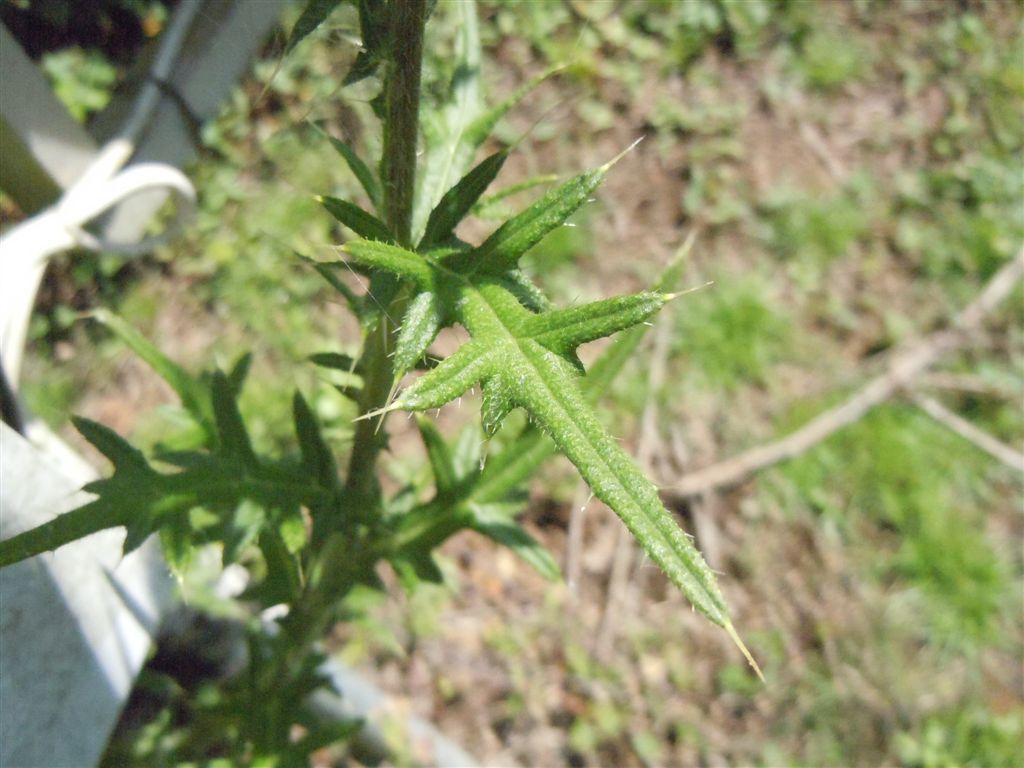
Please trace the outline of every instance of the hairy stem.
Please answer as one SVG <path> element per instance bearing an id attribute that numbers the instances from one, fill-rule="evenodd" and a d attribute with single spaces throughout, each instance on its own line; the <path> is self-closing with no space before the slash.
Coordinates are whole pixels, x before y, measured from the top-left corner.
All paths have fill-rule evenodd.
<path id="1" fill-rule="evenodd" d="M 386 222 L 401 246 L 410 247 L 412 211 L 417 149 L 421 69 L 426 7 L 426 0 L 394 0 L 391 4 L 391 57 L 386 77 L 383 155 L 381 162 L 381 173 L 384 189 L 384 210 Z"/>
<path id="2" fill-rule="evenodd" d="M 401 246 L 410 247 L 413 200 L 415 181 L 423 39 L 427 0 L 393 0 L 390 4 L 390 34 L 391 54 L 386 73 L 385 92 L 384 138 L 381 171 L 383 186 L 383 208 L 387 225 Z M 393 383 L 392 354 L 397 321 L 401 318 L 408 299 L 403 291 L 391 305 L 373 333 L 368 337 L 363 357 L 365 374 L 363 394 L 360 401 L 360 413 L 364 415 L 385 405 Z M 371 419 L 358 422 L 348 471 L 347 490 L 361 500 L 371 503 L 376 494 L 375 462 L 382 443 L 377 434 L 379 421 Z"/>
<path id="3" fill-rule="evenodd" d="M 388 11 L 390 22 L 390 53 L 385 72 L 385 109 L 383 129 L 384 144 L 380 170 L 383 186 L 383 209 L 387 226 L 400 244 L 409 248 L 418 133 L 420 76 L 427 0 L 390 0 Z M 280 685 L 299 666 L 299 662 L 326 630 L 339 601 L 349 592 L 362 574 L 369 573 L 382 552 L 372 542 L 372 526 L 361 526 L 345 533 L 335 532 L 323 546 L 310 570 L 311 579 L 303 593 L 293 605 L 282 627 L 289 637 L 278 656 L 269 679 Z M 362 415 L 385 405 L 393 383 L 392 353 L 396 329 L 408 300 L 403 290 L 387 308 L 366 341 L 362 357 L 365 383 L 359 405 Z M 358 420 L 345 489 L 347 510 L 354 511 L 360 522 L 369 522 L 379 514 L 380 503 L 375 464 L 382 445 L 378 420 Z"/>

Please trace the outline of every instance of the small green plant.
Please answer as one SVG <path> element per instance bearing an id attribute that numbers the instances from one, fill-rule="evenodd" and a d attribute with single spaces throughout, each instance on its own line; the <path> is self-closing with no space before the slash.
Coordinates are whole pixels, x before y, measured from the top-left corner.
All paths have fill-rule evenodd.
<path id="1" fill-rule="evenodd" d="M 101 55 L 94 51 L 85 51 L 79 48 L 71 48 L 49 54 L 44 58 L 42 68 L 54 84 L 55 93 L 75 118 L 83 123 L 89 115 L 102 109 L 109 102 L 117 76 L 115 68 Z"/>
<path id="2" fill-rule="evenodd" d="M 0 565 L 8 565 L 106 528 L 126 528 L 125 552 L 158 533 L 171 568 L 183 574 L 198 546 L 218 543 L 225 563 L 243 561 L 253 575 L 244 599 L 258 610 L 284 605 L 288 613 L 267 633 L 255 615 L 248 628 L 248 669 L 217 692 L 196 699 L 188 732 L 172 740 L 174 759 L 197 760 L 229 748 L 238 762 L 303 760 L 313 750 L 351 735 L 352 723 L 322 724 L 303 702 L 320 685 L 318 643 L 333 622 L 351 615 L 366 589 L 380 590 L 377 566 L 388 563 L 407 588 L 442 578 L 432 552 L 458 530 L 472 529 L 516 551 L 546 576 L 557 577 L 555 561 L 515 521 L 521 485 L 556 450 L 569 458 L 596 495 L 618 514 L 649 555 L 702 613 L 727 632 L 757 670 L 734 629 L 713 572 L 661 502 L 656 489 L 600 423 L 592 404 L 636 348 L 645 322 L 669 301 L 678 265 L 653 290 L 558 310 L 518 268 L 519 259 L 588 201 L 615 161 L 571 178 L 507 221 L 475 247 L 454 234 L 498 175 L 509 153 L 499 150 L 473 166 L 473 157 L 524 90 L 494 108 L 486 108 L 479 93 L 475 11 L 471 4 L 459 4 L 458 62 L 447 103 L 420 125 L 420 78 L 427 0 L 367 0 L 358 5 L 363 46 L 346 83 L 380 72 L 384 86 L 373 107 L 382 122 L 382 156 L 376 172 L 344 141 L 329 139 L 361 185 L 371 210 L 335 197 L 318 198 L 327 211 L 358 237 L 343 244 L 343 262 L 307 262 L 341 294 L 359 321 L 364 343 L 357 358 L 333 352 L 314 356 L 314 364 L 344 374 L 343 394 L 355 401 L 359 415 L 343 473 L 306 398 L 296 392 L 291 406 L 299 452 L 272 457 L 258 452 L 237 404 L 251 361 L 246 354 L 230 369 L 192 377 L 119 317 L 102 310 L 95 315 L 170 383 L 194 424 L 189 437 L 148 457 L 106 427 L 82 418 L 75 427 L 114 464 L 113 476 L 88 485 L 96 500 L 35 529 L 0 543 Z M 432 474 L 432 491 L 414 481 L 389 498 L 382 490 L 377 467 L 388 440 L 384 420 L 393 411 L 423 412 L 441 407 L 479 385 L 484 438 L 495 436 L 512 408 L 524 409 L 529 422 L 487 457 L 476 434 L 449 444 L 429 418 L 416 420 Z M 439 329 L 460 324 L 471 338 L 404 388 L 404 377 L 423 365 Z M 289 49 L 327 17 L 337 2 L 312 1 L 295 27 Z M 580 344 L 618 333 L 616 341 L 587 373 L 574 352 Z M 369 290 L 358 296 L 342 278 L 350 270 L 365 276 Z M 417 148 L 422 127 L 427 157 L 417 174 Z"/>

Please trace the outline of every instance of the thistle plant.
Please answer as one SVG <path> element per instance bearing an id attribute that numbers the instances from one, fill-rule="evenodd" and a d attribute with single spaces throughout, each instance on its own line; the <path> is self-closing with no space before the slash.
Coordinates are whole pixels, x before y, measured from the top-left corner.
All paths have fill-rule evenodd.
<path id="1" fill-rule="evenodd" d="M 618 158 L 568 180 L 504 223 L 478 245 L 465 243 L 454 233 L 499 176 L 508 153 L 498 150 L 473 166 L 472 160 L 502 116 L 528 88 L 496 107 L 485 108 L 478 89 L 479 54 L 473 5 L 461 2 L 457 47 L 461 76 L 453 79 L 449 103 L 421 125 L 419 115 L 420 73 L 427 0 L 365 0 L 359 4 L 363 46 L 349 81 L 381 71 L 384 89 L 374 104 L 383 126 L 382 158 L 377 173 L 345 142 L 329 139 L 365 191 L 371 211 L 339 198 L 319 197 L 325 210 L 358 236 L 342 245 L 340 262 L 308 262 L 343 296 L 360 321 L 364 342 L 358 359 L 330 353 L 313 357 L 317 365 L 343 370 L 358 383 L 345 393 L 357 401 L 360 414 L 344 476 L 304 396 L 295 393 L 293 409 L 298 455 L 273 458 L 256 454 L 237 404 L 250 361 L 246 355 L 231 370 L 192 377 L 123 321 L 107 311 L 95 315 L 169 382 L 198 428 L 193 450 L 157 453 L 156 460 L 178 469 L 166 472 L 108 428 L 82 418 L 74 421 L 81 434 L 114 463 L 113 476 L 87 486 L 96 500 L 0 544 L 0 566 L 12 563 L 105 528 L 126 527 L 126 553 L 156 532 L 173 569 L 183 570 L 196 546 L 219 543 L 224 562 L 257 558 L 246 599 L 257 609 L 283 604 L 289 608 L 275 635 L 251 626 L 250 673 L 237 681 L 239 714 L 228 732 L 254 756 L 307 750 L 340 732 L 318 730 L 300 699 L 317 685 L 314 644 L 346 610 L 346 600 L 358 585 L 381 589 L 375 568 L 389 563 L 406 586 L 441 578 L 432 552 L 452 534 L 469 528 L 510 547 L 549 578 L 559 575 L 554 559 L 516 523 L 520 490 L 539 465 L 556 450 L 568 457 L 596 496 L 618 515 L 647 553 L 701 613 L 726 630 L 756 670 L 732 623 L 714 574 L 660 500 L 657 490 L 603 426 L 594 409 L 597 398 L 638 345 L 647 321 L 671 300 L 680 265 L 674 264 L 651 291 L 557 309 L 518 267 L 522 257 L 589 200 Z M 384 496 L 376 475 L 391 413 L 435 410 L 479 386 L 482 397 L 481 420 L 484 437 L 495 436 L 515 407 L 525 410 L 529 422 L 483 462 L 475 436 L 448 443 L 428 418 L 416 418 L 433 478 L 433 493 Z M 426 356 L 441 327 L 464 327 L 470 340 L 403 387 Z M 575 353 L 578 345 L 616 334 L 616 340 L 587 372 Z M 313 1 L 294 35 L 308 34 L 336 4 Z M 357 295 L 340 276 L 351 269 L 369 279 L 368 293 Z M 308 743 L 293 744 L 288 731 L 296 721 L 308 728 Z M 416 155 L 421 127 L 427 153 L 418 179 Z"/>

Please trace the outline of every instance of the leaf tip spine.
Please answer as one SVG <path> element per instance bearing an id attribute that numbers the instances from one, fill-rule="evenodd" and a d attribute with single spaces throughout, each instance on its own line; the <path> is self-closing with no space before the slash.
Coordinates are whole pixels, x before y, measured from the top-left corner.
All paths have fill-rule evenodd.
<path id="1" fill-rule="evenodd" d="M 644 136 L 640 136 L 625 149 L 609 161 L 600 167 L 599 171 L 603 173 L 608 171 L 613 166 L 623 157 L 634 149 L 639 143 L 643 141 Z"/>
<path id="2" fill-rule="evenodd" d="M 757 676 L 763 684 L 766 684 L 766 680 L 758 664 L 736 631 L 730 620 L 725 620 L 723 627 L 729 636 L 739 649 Z"/>
<path id="3" fill-rule="evenodd" d="M 353 419 L 354 422 L 367 420 L 379 417 L 382 417 L 391 412 L 403 408 L 401 401 L 395 401 L 387 405 L 367 412 Z"/>
<path id="4" fill-rule="evenodd" d="M 706 281 L 705 283 L 676 292 L 661 294 L 666 302 L 671 301 L 682 296 L 690 294 L 705 289 L 714 285 L 715 281 Z"/>

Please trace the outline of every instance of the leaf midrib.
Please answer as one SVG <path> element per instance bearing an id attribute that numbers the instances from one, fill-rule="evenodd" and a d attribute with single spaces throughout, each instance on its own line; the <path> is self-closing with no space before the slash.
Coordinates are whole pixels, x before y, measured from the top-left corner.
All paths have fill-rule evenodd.
<path id="1" fill-rule="evenodd" d="M 597 459 L 607 474 L 618 486 L 635 508 L 635 514 L 643 518 L 649 529 L 655 532 L 661 544 L 678 557 L 684 568 L 704 594 L 706 607 L 704 611 L 714 622 L 724 625 L 727 621 L 724 604 L 704 584 L 699 574 L 695 573 L 679 552 L 671 537 L 663 531 L 656 519 L 647 513 L 645 503 L 621 477 L 602 449 L 601 442 L 606 450 L 622 452 L 602 430 L 598 432 L 599 439 L 595 441 L 592 436 L 579 427 L 573 413 L 572 399 L 565 399 L 565 393 L 552 389 L 545 380 L 544 375 L 521 342 L 525 340 L 516 335 L 506 323 L 501 315 L 482 292 L 468 280 L 464 280 L 465 287 L 489 312 L 495 321 L 495 327 L 505 336 L 499 343 L 512 344 L 518 350 L 520 359 L 525 361 L 533 374 L 534 382 L 548 394 L 549 400 L 561 413 L 567 427 L 575 431 L 576 435 Z M 567 454 L 574 451 L 568 446 L 571 441 L 557 439 L 558 430 L 552 429 L 553 425 L 547 424 L 550 434 Z M 584 463 L 575 465 L 596 493 L 598 492 L 588 476 L 594 473 Z M 581 412 L 576 415 L 585 419 L 588 415 Z M 716 609 L 713 614 L 708 610 L 712 605 Z"/>

